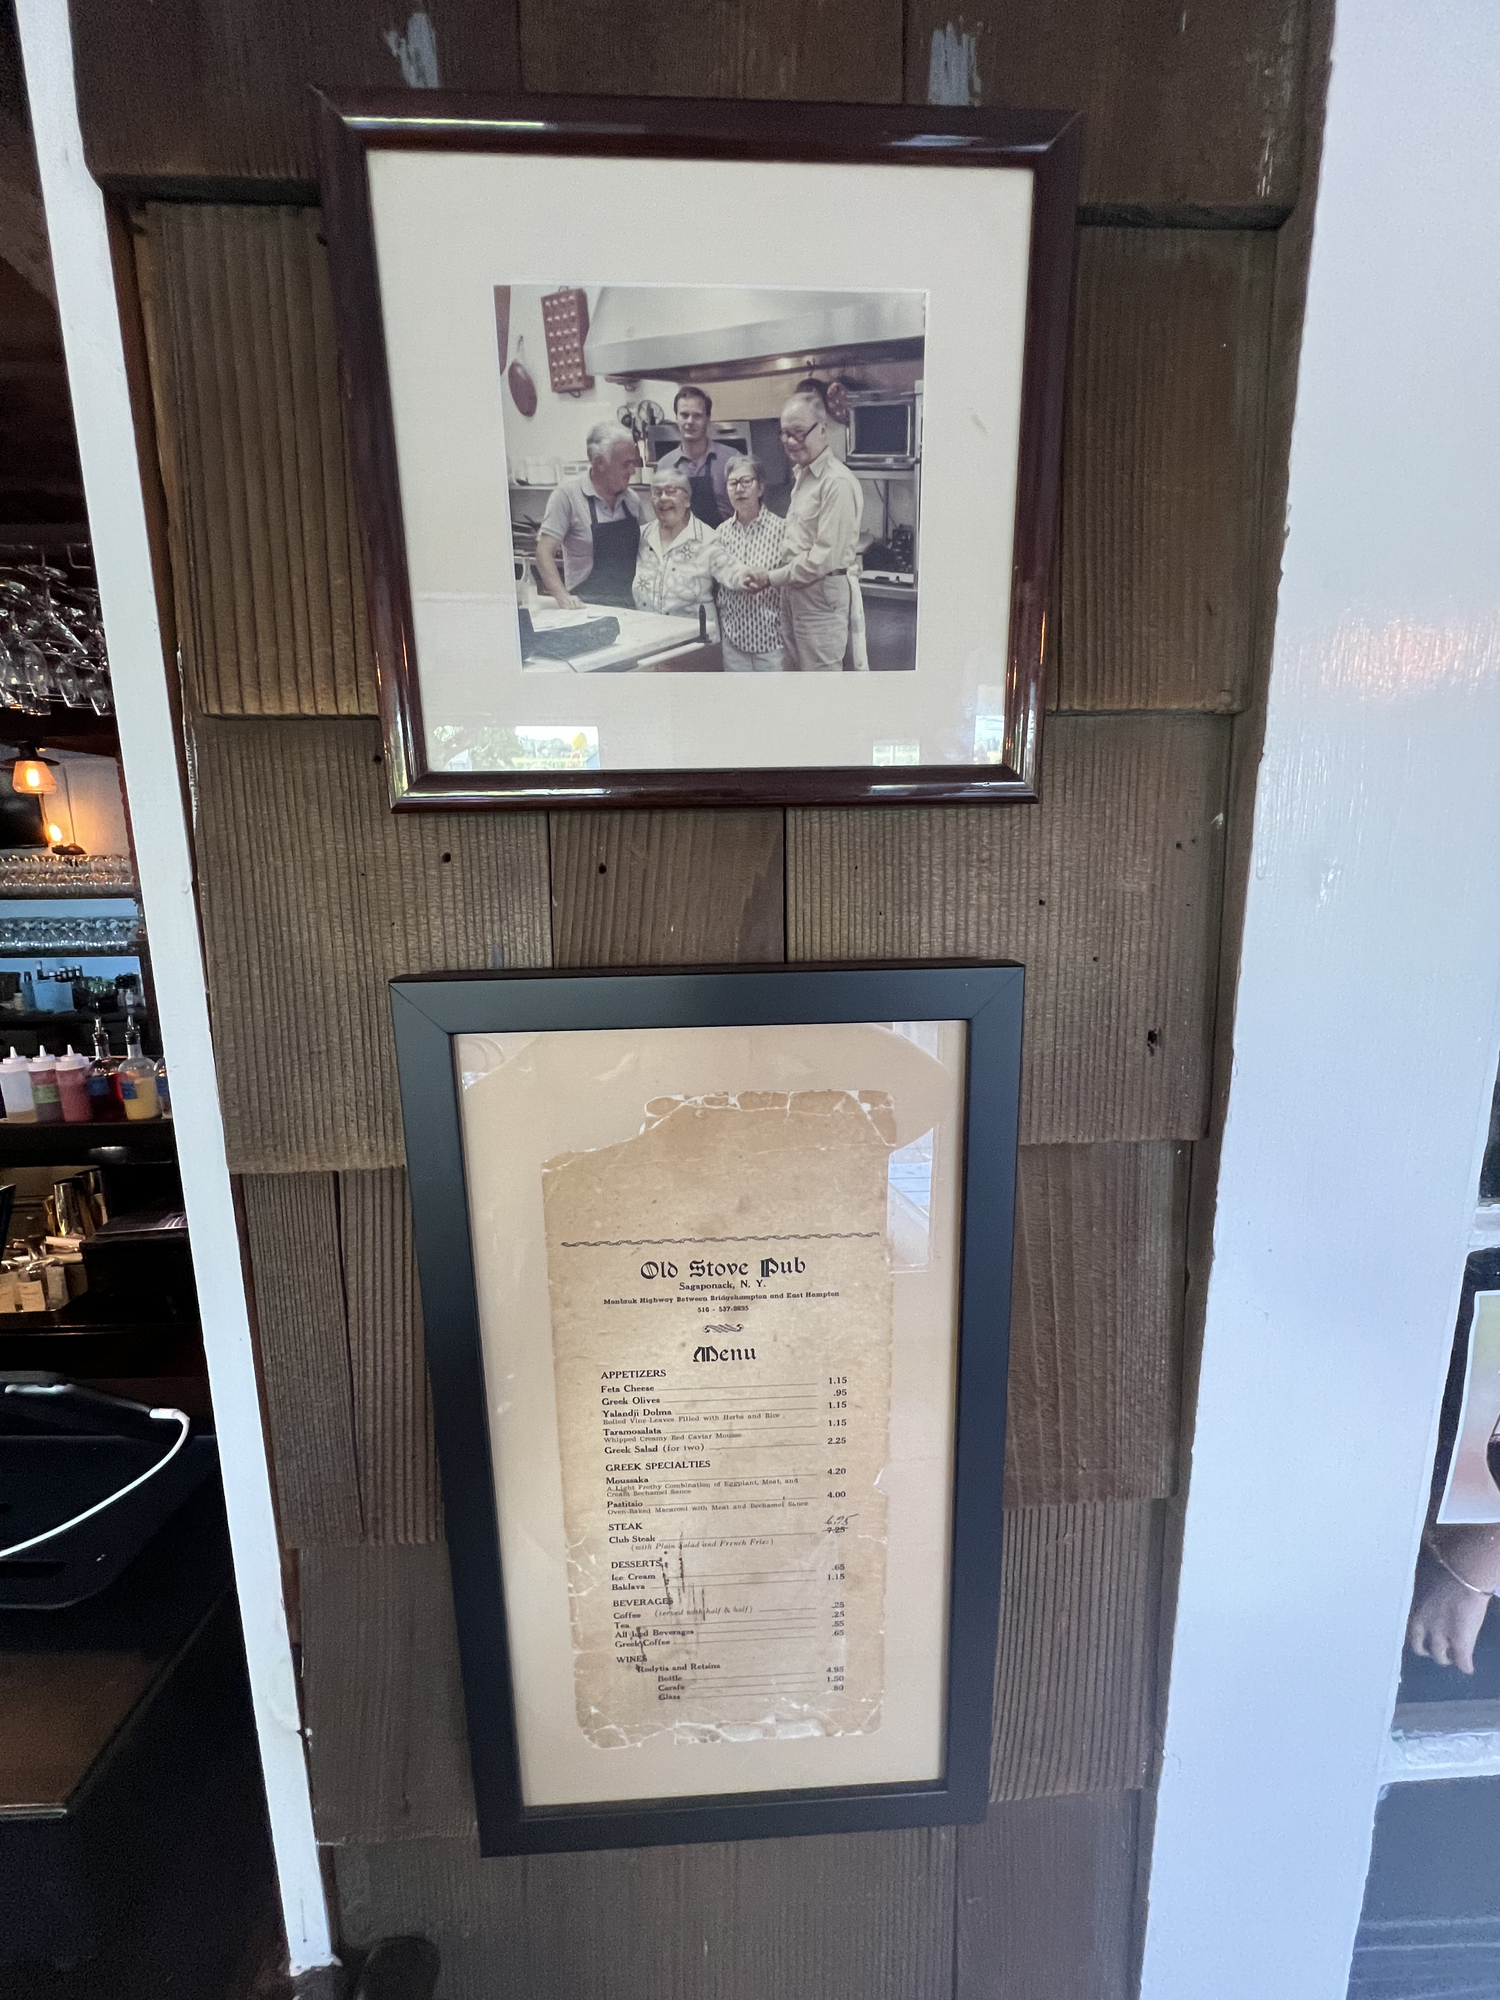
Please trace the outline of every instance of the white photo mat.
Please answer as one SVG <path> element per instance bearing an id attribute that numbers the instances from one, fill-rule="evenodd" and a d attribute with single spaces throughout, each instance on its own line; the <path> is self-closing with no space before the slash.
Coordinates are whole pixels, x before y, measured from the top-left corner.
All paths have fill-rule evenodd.
<path id="1" fill-rule="evenodd" d="M 973 764 L 976 738 L 1005 708 L 1033 183 L 1026 169 L 671 161 L 375 149 L 368 154 L 369 183 L 427 754 L 434 772 L 444 769 L 443 726 L 595 729 L 604 770 L 870 766 L 878 745 L 917 744 L 922 764 Z M 559 282 L 632 286 L 653 281 L 828 291 L 922 290 L 927 295 L 922 486 L 922 569 L 914 675 L 523 675 L 520 669 L 501 370 L 495 338 L 494 287 Z"/>
<path id="2" fill-rule="evenodd" d="M 635 1030 L 458 1036 L 455 1048 L 523 1793 L 527 1806 L 935 1780 L 943 1776 L 966 1036 L 961 1022 Z M 558 1271 L 550 1269 L 543 1187 L 558 1154 L 585 1156 L 635 1140 L 664 1100 L 812 1091 L 883 1095 L 895 1110 L 888 1232 L 890 1423 L 875 1481 L 884 1502 L 879 1708 L 847 1733 L 807 1725 L 737 1741 L 670 1727 L 604 1748 L 586 1728 L 569 1579 L 578 1577 L 578 1549 L 566 1529 L 566 1473 L 556 1362 Z M 640 1360 L 637 1311 L 600 1326 L 608 1359 L 626 1372 Z M 911 1207 L 901 1161 L 926 1181 L 927 1213 L 918 1254 L 912 1254 Z M 659 1305 L 676 1332 L 696 1325 L 688 1298 Z M 614 1261 L 636 1289 L 635 1265 L 661 1250 L 620 1250 Z M 741 1380 L 753 1370 L 701 1371 L 703 1381 Z M 825 1220 L 809 1215 L 813 1260 Z M 842 1307 L 801 1305 L 802 1322 Z M 628 1558 L 637 1551 L 624 1540 L 607 1555 Z M 681 1234 L 664 1209 L 660 1235 Z M 634 1299 L 604 1298 L 603 1305 L 633 1307 Z M 597 1394 L 585 1384 L 581 1408 Z"/>

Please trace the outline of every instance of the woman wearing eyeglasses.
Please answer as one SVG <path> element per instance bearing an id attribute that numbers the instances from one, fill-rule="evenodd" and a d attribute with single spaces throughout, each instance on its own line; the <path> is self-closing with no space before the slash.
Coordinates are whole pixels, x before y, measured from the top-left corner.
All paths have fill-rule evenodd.
<path id="1" fill-rule="evenodd" d="M 733 512 L 715 531 L 711 553 L 711 569 L 717 584 L 723 665 L 726 672 L 783 672 L 787 668 L 781 620 L 781 593 L 778 589 L 745 590 L 742 582 L 747 571 L 766 572 L 782 559 L 786 522 L 763 505 L 765 474 L 759 458 L 736 454 L 726 466 L 726 492 Z"/>
<path id="2" fill-rule="evenodd" d="M 641 535 L 632 588 L 635 606 L 665 615 L 696 616 L 702 606 L 704 627 L 710 640 L 717 637 L 710 559 L 714 534 L 691 510 L 691 484 L 687 475 L 674 467 L 657 466 L 652 479 L 651 498 L 655 518 Z"/>
<path id="3" fill-rule="evenodd" d="M 851 645 L 851 626 L 860 617 L 855 605 L 857 550 L 864 498 L 860 482 L 829 449 L 827 410 L 810 394 L 800 392 L 788 401 L 781 414 L 781 438 L 787 457 L 795 469 L 781 561 L 746 573 L 742 585 L 751 592 L 781 590 L 782 623 L 789 671 L 843 671 L 846 654 L 859 655 Z"/>

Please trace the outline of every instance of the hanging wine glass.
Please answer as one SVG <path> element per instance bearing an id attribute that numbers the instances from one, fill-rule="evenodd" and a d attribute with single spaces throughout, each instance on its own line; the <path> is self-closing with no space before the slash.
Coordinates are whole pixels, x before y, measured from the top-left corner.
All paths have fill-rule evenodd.
<path id="1" fill-rule="evenodd" d="M 113 710 L 97 588 L 89 577 L 87 553 L 68 550 L 66 566 L 34 549 L 0 560 L 0 708 L 43 719 L 56 704 L 108 716 Z"/>
<path id="2" fill-rule="evenodd" d="M 80 675 L 70 660 L 64 657 L 53 662 L 52 677 L 58 697 L 68 709 L 79 709 L 88 706 L 88 699 Z"/>
<path id="3" fill-rule="evenodd" d="M 0 633 L 0 701 L 7 709 L 20 707 L 25 685 L 18 658 L 5 634 Z"/>
<path id="4" fill-rule="evenodd" d="M 23 638 L 20 650 L 22 672 L 26 687 L 32 699 L 29 712 L 45 713 L 52 697 L 51 681 L 45 656 L 33 638 Z"/>

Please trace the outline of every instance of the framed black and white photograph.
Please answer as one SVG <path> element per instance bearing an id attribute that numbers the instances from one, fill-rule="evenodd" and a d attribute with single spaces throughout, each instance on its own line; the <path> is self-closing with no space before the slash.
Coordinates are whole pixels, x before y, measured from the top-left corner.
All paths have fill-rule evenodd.
<path id="1" fill-rule="evenodd" d="M 481 1841 L 488 1854 L 979 1821 L 986 1813 L 999 1594 L 1004 1415 L 1023 980 L 1017 966 L 948 965 L 401 979 L 392 985 L 411 1198 Z"/>
<path id="2" fill-rule="evenodd" d="M 324 207 L 393 799 L 398 806 L 1036 797 L 1080 132 L 1072 116 L 979 110 L 552 99 L 473 101 L 429 94 L 323 106 Z"/>
<path id="3" fill-rule="evenodd" d="M 499 353 L 555 352 L 560 324 L 606 382 L 582 372 L 581 361 L 503 396 L 521 671 L 594 674 L 632 671 L 784 674 L 914 670 L 926 300 L 924 293 L 831 293 L 658 285 L 549 291 L 539 286 L 496 288 Z M 809 349 L 809 370 L 759 373 L 790 346 Z M 863 535 L 870 509 L 879 509 L 873 541 Z M 588 749 L 597 769 L 597 729 Z"/>

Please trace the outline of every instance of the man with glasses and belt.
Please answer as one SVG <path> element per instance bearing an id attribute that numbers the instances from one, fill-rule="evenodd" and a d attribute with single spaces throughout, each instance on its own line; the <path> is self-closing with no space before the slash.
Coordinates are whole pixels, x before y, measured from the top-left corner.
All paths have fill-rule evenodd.
<path id="1" fill-rule="evenodd" d="M 780 434 L 787 457 L 794 467 L 794 482 L 786 517 L 783 556 L 775 568 L 745 573 L 743 587 L 752 591 L 780 588 L 788 671 L 842 672 L 850 646 L 853 593 L 859 588 L 854 573 L 864 497 L 860 482 L 829 449 L 827 409 L 809 393 L 800 392 L 789 400 L 781 413 Z"/>

